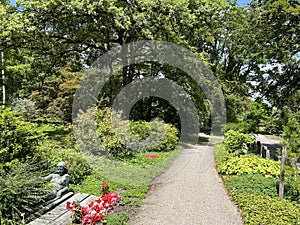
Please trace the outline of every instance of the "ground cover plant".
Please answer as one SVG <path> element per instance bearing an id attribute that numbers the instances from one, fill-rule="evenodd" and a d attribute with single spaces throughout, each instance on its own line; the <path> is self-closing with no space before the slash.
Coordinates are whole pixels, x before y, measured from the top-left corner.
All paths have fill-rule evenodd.
<path id="1" fill-rule="evenodd" d="M 222 177 L 225 185 L 232 199 L 237 205 L 241 213 L 246 224 L 254 225 L 261 224 L 276 224 L 280 225 L 289 224 L 300 224 L 300 210 L 296 200 L 298 196 L 297 185 L 297 179 L 293 178 L 292 174 L 294 174 L 293 168 L 287 168 L 287 176 L 285 186 L 285 198 L 281 200 L 278 196 L 279 177 L 280 167 L 279 162 L 262 158 L 253 154 L 243 155 L 238 156 L 230 151 L 226 145 L 227 144 L 220 144 L 215 147 L 216 162 L 218 170 Z"/>

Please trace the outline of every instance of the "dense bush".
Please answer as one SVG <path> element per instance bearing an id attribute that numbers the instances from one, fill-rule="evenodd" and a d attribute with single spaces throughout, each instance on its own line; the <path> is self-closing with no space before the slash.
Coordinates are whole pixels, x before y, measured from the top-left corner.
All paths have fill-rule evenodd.
<path id="1" fill-rule="evenodd" d="M 247 144 L 253 144 L 255 141 L 254 137 L 250 134 L 244 134 L 238 131 L 230 130 L 228 130 L 225 134 L 225 138 L 224 142 L 230 153 L 239 154 L 241 154 L 248 150 Z"/>
<path id="2" fill-rule="evenodd" d="M 79 83 L 82 77 L 82 73 L 78 72 L 72 72 L 72 68 L 66 67 L 56 72 L 55 76 L 50 76 L 45 79 L 43 83 L 30 94 L 29 98 L 36 103 L 37 108 L 37 112 L 39 116 L 44 117 L 60 119 L 66 121 L 71 122 L 72 118 L 72 109 L 73 97 L 77 88 L 79 87 Z"/>
<path id="3" fill-rule="evenodd" d="M 158 151 L 156 152 L 165 151 L 173 151 L 178 143 L 178 131 L 175 127 L 170 124 L 166 124 L 157 120 L 155 120 L 151 122 L 139 121 L 130 123 L 130 130 L 132 134 L 136 136 L 139 141 L 146 141 L 147 145 L 144 149 L 143 146 L 138 150 L 143 151 Z M 150 135 L 151 133 L 151 137 L 150 139 Z"/>
<path id="4" fill-rule="evenodd" d="M 32 158 L 37 154 L 37 148 L 38 144 L 41 139 L 42 135 L 38 130 L 37 125 L 32 123 L 27 122 L 15 112 L 13 112 L 8 109 L 0 111 L 0 167 L 8 168 L 14 161 L 23 161 L 27 159 Z"/>
<path id="5" fill-rule="evenodd" d="M 40 179 L 35 178 L 45 176 L 42 172 L 38 172 L 40 165 L 35 164 L 31 163 L 23 163 L 17 162 L 12 165 L 9 172 L 4 172 L 0 173 L 0 217 L 2 225 L 11 224 L 21 224 L 22 213 L 25 213 L 25 216 L 31 214 L 31 210 L 47 195 L 45 191 L 46 187 L 44 181 Z"/>
<path id="6" fill-rule="evenodd" d="M 226 126 L 226 131 L 232 130 L 237 131 L 241 133 L 247 133 L 249 129 L 249 123 L 245 121 L 241 122 L 235 123 L 227 123 Z"/>
<path id="7" fill-rule="evenodd" d="M 112 112 L 111 108 L 104 108 L 96 111 L 92 110 L 79 114 L 76 120 L 76 127 L 75 131 L 78 148 L 81 151 L 98 155 L 105 151 L 108 154 L 118 158 L 122 158 L 133 155 L 137 151 L 169 151 L 174 150 L 178 142 L 177 129 L 171 125 L 159 121 L 145 122 L 144 121 L 132 122 L 119 119 L 121 115 L 114 114 L 112 123 Z M 95 138 L 98 134 L 99 139 Z"/>
<path id="8" fill-rule="evenodd" d="M 31 120 L 36 117 L 36 112 L 35 103 L 32 101 L 28 99 L 24 98 L 17 98 L 15 99 L 14 99 L 11 105 L 12 109 L 15 111 L 20 112 L 23 117 L 27 120 Z"/>
<path id="9" fill-rule="evenodd" d="M 56 164 L 62 161 L 66 162 L 72 185 L 73 184 L 80 184 L 87 176 L 91 174 L 92 170 L 86 159 L 85 159 L 83 154 L 73 149 L 55 148 L 52 146 L 47 146 L 50 148 L 46 149 L 42 148 L 40 149 L 41 151 L 42 157 L 45 161 L 49 167 L 50 171 L 51 169 L 53 174 L 57 171 Z"/>
<path id="10" fill-rule="evenodd" d="M 278 178 L 268 177 L 268 178 L 260 174 L 241 174 L 243 175 L 235 176 L 223 176 L 223 180 L 226 185 L 227 189 L 228 190 L 232 193 L 233 192 L 245 192 L 255 194 L 264 195 L 272 197 L 278 197 L 277 188 Z"/>
<path id="11" fill-rule="evenodd" d="M 267 177 L 273 176 L 274 177 L 279 177 L 280 169 L 280 163 L 276 161 L 265 159 L 255 155 L 249 154 L 245 156 L 236 157 L 233 157 L 226 161 L 221 164 L 218 168 L 219 171 L 223 174 L 231 175 L 252 174 L 259 173 Z"/>
<path id="12" fill-rule="evenodd" d="M 275 225 L 296 224 L 300 224 L 300 210 L 299 206 L 293 203 L 286 200 L 281 200 L 277 198 L 272 198 L 268 196 L 264 196 L 255 194 L 251 194 L 246 192 L 236 192 L 232 194 L 232 199 L 237 203 L 239 208 L 242 210 L 242 214 L 246 224 L 252 225 L 265 224 Z"/>

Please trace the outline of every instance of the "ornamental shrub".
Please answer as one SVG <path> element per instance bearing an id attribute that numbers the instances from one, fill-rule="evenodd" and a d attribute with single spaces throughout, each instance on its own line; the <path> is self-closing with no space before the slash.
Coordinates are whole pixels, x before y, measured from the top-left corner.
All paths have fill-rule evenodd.
<path id="1" fill-rule="evenodd" d="M 17 225 L 21 224 L 22 216 L 21 214 L 24 213 L 25 218 L 31 214 L 32 214 L 32 211 L 36 206 L 46 195 L 46 186 L 45 181 L 41 179 L 36 179 L 39 177 L 43 177 L 45 171 L 39 172 L 40 165 L 32 163 L 25 162 L 25 163 L 16 162 L 11 165 L 9 172 L 0 171 L 0 219 L 2 225 L 11 225 L 15 224 Z"/>
<path id="2" fill-rule="evenodd" d="M 265 176 L 266 177 L 279 177 L 280 171 L 280 164 L 278 161 L 268 160 L 252 154 L 248 154 L 248 155 L 238 157 L 238 156 L 230 158 L 229 160 L 221 164 L 218 168 L 219 172 L 223 174 L 231 175 L 252 174 L 259 173 Z"/>
<path id="3" fill-rule="evenodd" d="M 120 114 L 117 113 L 112 117 L 112 108 L 103 108 L 96 110 L 90 110 L 87 112 L 79 114 L 76 120 L 76 125 L 75 134 L 78 147 L 80 151 L 97 155 L 105 153 L 117 158 L 124 158 L 132 155 L 138 151 L 170 151 L 174 150 L 178 142 L 178 132 L 176 128 L 171 125 L 156 120 L 151 122 L 140 121 L 134 122 L 120 119 Z M 112 122 L 112 118 L 115 120 Z M 97 136 L 100 138 L 95 138 Z"/>
<path id="4" fill-rule="evenodd" d="M 140 141 L 146 141 L 146 147 L 141 146 L 140 151 L 145 151 L 166 152 L 171 151 L 175 149 L 178 143 L 178 131 L 173 125 L 162 122 L 158 120 L 155 120 L 150 122 L 140 121 L 130 123 L 130 130 L 133 135 Z"/>
<path id="5" fill-rule="evenodd" d="M 53 164 L 56 166 L 58 162 L 62 161 L 66 162 L 68 170 L 68 174 L 70 175 L 71 183 L 74 184 L 80 184 L 86 177 L 92 173 L 92 170 L 86 159 L 85 159 L 83 154 L 72 149 L 61 149 L 59 150 L 54 152 L 54 157 Z"/>
<path id="6" fill-rule="evenodd" d="M 241 133 L 245 133 L 249 131 L 250 126 L 249 123 L 248 123 L 245 121 L 241 122 L 235 123 L 227 123 L 226 126 L 226 131 L 232 130 L 237 131 Z"/>
<path id="7" fill-rule="evenodd" d="M 31 120 L 35 118 L 36 114 L 36 110 L 35 103 L 29 99 L 23 98 L 17 98 L 12 101 L 11 106 L 14 111 L 20 112 L 23 117 L 27 120 Z"/>
<path id="8" fill-rule="evenodd" d="M 287 179 L 285 179 L 284 190 L 284 198 L 293 201 L 300 201 L 300 179 L 295 177 L 291 177 Z"/>
<path id="9" fill-rule="evenodd" d="M 39 148 L 40 155 L 45 163 L 46 168 L 50 170 L 54 173 L 57 171 L 57 164 L 62 161 L 66 162 L 68 170 L 68 174 L 70 175 L 71 184 L 75 184 L 76 185 L 81 183 L 86 177 L 92 173 L 92 169 L 91 167 L 85 158 L 84 154 L 75 149 L 58 147 L 47 142 L 45 142 L 44 145 Z"/>
<path id="10" fill-rule="evenodd" d="M 250 134 L 244 134 L 238 131 L 230 130 L 228 130 L 225 134 L 225 138 L 224 142 L 226 146 L 230 153 L 238 154 L 242 154 L 243 152 L 248 150 L 247 144 L 253 144 L 255 141 L 254 137 Z"/>
<path id="11" fill-rule="evenodd" d="M 18 161 L 24 161 L 35 156 L 37 152 L 37 147 L 43 135 L 38 129 L 37 125 L 26 121 L 17 113 L 13 112 L 9 109 L 0 110 L 0 166 L 8 169 L 13 162 Z"/>

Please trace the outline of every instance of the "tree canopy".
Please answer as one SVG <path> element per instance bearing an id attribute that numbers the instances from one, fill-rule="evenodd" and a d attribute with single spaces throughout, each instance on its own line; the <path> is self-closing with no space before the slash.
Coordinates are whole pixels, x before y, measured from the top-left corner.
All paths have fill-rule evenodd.
<path id="1" fill-rule="evenodd" d="M 117 0 L 85 1 L 71 0 L 44 0 L 40 1 L 18 0 L 14 6 L 5 1 L 0 5 L 1 35 L 0 50 L 4 53 L 5 65 L 1 65 L 6 75 L 4 82 L 7 89 L 8 103 L 19 97 L 28 97 L 37 102 L 41 112 L 46 112 L 49 106 L 47 101 L 51 101 L 52 107 L 57 107 L 67 115 L 54 115 L 70 121 L 70 111 L 66 105 L 71 103 L 74 90 L 80 79 L 78 74 L 91 65 L 97 58 L 115 47 L 140 40 L 160 40 L 175 43 L 191 50 L 201 58 L 211 69 L 221 85 L 227 105 L 227 121 L 237 122 L 250 116 L 246 113 L 253 98 L 259 97 L 271 107 L 282 112 L 278 113 L 283 118 L 285 113 L 296 113 L 299 109 L 299 22 L 300 8 L 298 0 L 276 0 L 254 1 L 246 7 L 239 6 L 236 1 L 182 0 L 171 1 L 159 0 L 135 0 L 131 1 Z M 162 74 L 183 87 L 191 96 L 201 116 L 201 123 L 208 124 L 210 115 L 209 103 L 203 93 L 183 72 L 151 61 L 144 64 L 134 64 L 125 67 L 109 80 L 99 100 L 105 106 L 111 105 L 113 99 L 117 92 L 140 76 L 158 76 Z M 132 118 L 150 120 L 151 115 L 163 108 L 168 108 L 166 115 L 176 120 L 178 116 L 172 107 L 159 98 L 150 98 L 140 101 L 134 108 Z M 139 115 L 140 109 L 149 113 Z M 150 106 L 155 105 L 156 109 Z M 68 82 L 73 88 L 69 87 Z"/>

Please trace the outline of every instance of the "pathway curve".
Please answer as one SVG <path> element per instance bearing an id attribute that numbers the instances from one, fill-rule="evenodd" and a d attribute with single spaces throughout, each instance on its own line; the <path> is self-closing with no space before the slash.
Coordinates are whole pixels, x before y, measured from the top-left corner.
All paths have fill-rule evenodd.
<path id="1" fill-rule="evenodd" d="M 143 205 L 136 214 L 129 222 L 130 225 L 208 225 L 242 225 L 243 223 L 241 216 L 236 207 L 231 201 L 215 168 L 214 157 L 214 149 L 210 146 L 204 146 L 194 145 L 189 148 L 186 148 L 182 154 L 177 158 L 166 172 L 154 180 L 148 193 Z"/>

